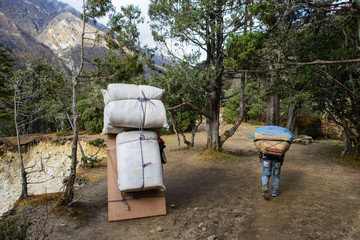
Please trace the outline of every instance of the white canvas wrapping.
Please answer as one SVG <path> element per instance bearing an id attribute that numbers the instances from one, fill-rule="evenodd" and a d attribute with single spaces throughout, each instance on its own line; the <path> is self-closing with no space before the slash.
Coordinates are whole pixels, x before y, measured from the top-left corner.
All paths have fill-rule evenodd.
<path id="1" fill-rule="evenodd" d="M 115 84 L 110 84 L 107 86 L 107 90 L 102 90 L 103 95 L 105 104 L 109 103 L 109 102 L 118 100 L 127 99 L 145 98 L 152 99 L 160 100 L 165 90 L 154 87 L 146 85 L 123 84 L 121 83 L 113 83 Z"/>
<path id="2" fill-rule="evenodd" d="M 108 119 L 108 118 L 104 113 L 104 116 L 103 129 L 101 134 L 103 135 L 106 134 L 117 134 L 125 131 L 127 129 L 120 127 L 115 127 L 109 124 Z"/>
<path id="3" fill-rule="evenodd" d="M 163 183 L 162 165 L 160 155 L 159 145 L 157 141 L 157 133 L 152 131 L 143 131 L 144 139 L 142 140 L 139 139 L 140 135 L 139 131 L 130 131 L 118 134 L 116 138 L 117 171 L 118 173 L 118 184 L 120 191 L 130 192 L 133 191 L 139 191 L 153 189 L 165 190 L 165 187 Z"/>
<path id="4" fill-rule="evenodd" d="M 154 100 L 142 102 L 138 100 L 132 99 L 127 99 L 125 100 L 112 101 L 105 105 L 104 112 L 104 129 L 108 128 L 107 124 L 108 125 L 118 128 L 118 127 L 129 128 L 168 128 L 166 116 L 166 112 L 165 108 L 163 104 L 160 100 Z"/>

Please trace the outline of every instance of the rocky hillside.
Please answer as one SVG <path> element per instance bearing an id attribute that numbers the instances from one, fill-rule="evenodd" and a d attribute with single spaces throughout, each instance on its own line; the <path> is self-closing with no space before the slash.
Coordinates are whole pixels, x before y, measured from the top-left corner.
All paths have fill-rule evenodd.
<path id="1" fill-rule="evenodd" d="M 36 36 L 36 40 L 51 49 L 54 54 L 64 61 L 69 68 L 72 69 L 74 65 L 76 66 L 79 47 L 81 43 L 82 20 L 71 12 L 62 12 L 53 18 L 41 32 L 41 33 Z M 97 32 L 101 32 L 95 27 L 91 25 L 87 25 L 86 30 L 89 34 L 86 34 L 85 47 L 88 48 L 92 48 L 94 45 L 94 40 Z M 90 51 L 85 51 L 85 54 L 91 54 L 86 58 L 91 59 L 97 56 L 102 56 L 106 53 L 105 44 L 106 43 L 102 43 L 99 47 L 94 48 Z"/>
<path id="2" fill-rule="evenodd" d="M 52 193 L 62 191 L 64 179 L 68 176 L 71 162 L 69 160 L 69 152 L 71 152 L 71 147 L 72 141 L 71 137 L 57 137 L 51 134 L 44 135 L 39 134 L 35 135 L 27 135 L 22 137 L 22 144 L 24 163 L 29 173 L 28 178 L 28 190 L 30 194 L 35 194 Z M 19 157 L 15 146 L 16 140 L 12 137 L 0 139 L 0 216 L 13 207 L 14 202 L 19 198 L 21 190 L 21 182 Z M 91 156 L 96 155 L 102 162 L 106 162 L 105 159 L 107 154 L 106 147 L 102 147 L 99 152 L 99 147 L 90 144 L 89 140 L 97 138 L 101 138 L 101 136 L 94 135 L 90 137 L 86 136 L 79 137 L 85 156 Z M 80 151 L 78 151 L 78 160 L 82 157 Z"/>
<path id="3" fill-rule="evenodd" d="M 71 69 L 76 63 L 75 55 L 74 53 L 79 45 L 79 41 L 81 29 L 81 21 L 79 17 L 79 13 L 73 8 L 66 4 L 56 0 L 8 0 L 6 1 L 0 1 L 0 41 L 6 49 L 10 51 L 12 55 L 22 58 L 31 59 L 36 59 L 40 56 L 55 60 L 54 59 L 58 58 L 63 62 Z M 97 29 L 89 24 L 88 29 L 91 32 L 95 32 Z M 104 49 L 102 48 L 96 50 L 96 54 L 104 54 Z M 86 38 L 95 38 L 95 33 L 90 36 Z"/>

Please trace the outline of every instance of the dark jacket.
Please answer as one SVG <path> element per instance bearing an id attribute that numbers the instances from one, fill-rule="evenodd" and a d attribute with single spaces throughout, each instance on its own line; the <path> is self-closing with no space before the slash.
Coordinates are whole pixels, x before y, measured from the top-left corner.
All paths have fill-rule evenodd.
<path id="1" fill-rule="evenodd" d="M 260 152 L 259 153 L 259 158 L 263 159 L 264 160 L 272 160 L 277 161 L 282 163 L 284 160 L 284 156 L 286 155 L 278 156 L 274 155 L 264 154 Z"/>

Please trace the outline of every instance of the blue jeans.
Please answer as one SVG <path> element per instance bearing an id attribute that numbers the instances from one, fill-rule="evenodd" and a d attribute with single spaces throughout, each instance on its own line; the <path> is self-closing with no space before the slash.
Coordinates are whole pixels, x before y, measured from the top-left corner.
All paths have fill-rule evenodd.
<path id="1" fill-rule="evenodd" d="M 265 187 L 269 190 L 269 180 L 271 176 L 273 174 L 273 178 L 271 190 L 271 194 L 278 195 L 279 193 L 279 185 L 281 168 L 282 162 L 275 160 L 263 159 L 262 162 L 263 169 L 262 178 L 262 191 Z"/>

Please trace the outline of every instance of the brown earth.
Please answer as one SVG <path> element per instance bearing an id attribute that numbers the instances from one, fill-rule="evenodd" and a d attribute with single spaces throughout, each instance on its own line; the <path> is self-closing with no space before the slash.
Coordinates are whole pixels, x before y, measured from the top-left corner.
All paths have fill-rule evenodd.
<path id="1" fill-rule="evenodd" d="M 335 161 L 334 152 L 342 149 L 337 141 L 317 141 L 309 145 L 293 144 L 286 155 L 282 170 L 280 185 L 280 196 L 266 201 L 261 196 L 261 165 L 258 161 L 257 154 L 249 135 L 255 130 L 254 126 L 242 124 L 235 135 L 224 144 L 224 155 L 201 154 L 205 143 L 205 132 L 198 133 L 196 137 L 196 147 L 190 150 L 177 145 L 176 136 L 164 136 L 167 146 L 166 151 L 168 162 L 164 167 L 166 191 L 167 215 L 147 218 L 113 222 L 107 222 L 107 183 L 105 178 L 95 183 L 89 183 L 77 193 L 85 192 L 83 197 L 68 214 L 58 217 L 53 230 L 48 239 L 70 239 L 74 240 L 109 239 L 127 239 L 245 239 L 360 239 L 360 170 L 342 165 Z M 107 171 L 103 168 L 96 171 Z"/>

